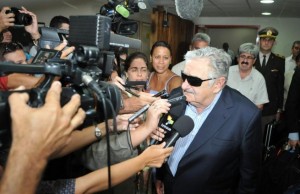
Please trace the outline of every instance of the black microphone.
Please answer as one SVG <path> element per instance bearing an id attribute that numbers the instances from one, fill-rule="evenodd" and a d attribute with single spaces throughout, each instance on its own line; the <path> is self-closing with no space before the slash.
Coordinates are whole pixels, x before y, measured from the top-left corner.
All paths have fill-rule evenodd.
<path id="1" fill-rule="evenodd" d="M 193 20 L 200 16 L 201 10 L 202 12 L 203 4 L 203 0 L 175 0 L 176 11 L 179 16 L 180 17 L 184 19 Z"/>
<path id="2" fill-rule="evenodd" d="M 177 119 L 185 113 L 186 103 L 185 101 L 181 101 L 181 102 L 171 107 L 170 111 L 162 116 L 160 119 L 158 126 L 159 127 L 165 130 L 165 137 L 163 138 L 167 138 L 171 136 L 172 134 L 172 128 Z M 159 142 L 159 141 L 155 139 L 151 139 L 150 144 L 151 145 L 160 143 Z"/>
<path id="3" fill-rule="evenodd" d="M 194 127 L 194 123 L 192 119 L 188 116 L 187 115 L 183 115 L 176 121 L 172 127 L 173 131 L 172 135 L 169 137 L 162 140 L 166 142 L 165 148 L 168 147 L 174 146 L 176 142 L 180 137 L 184 137 L 190 133 L 193 129 Z"/>
<path id="4" fill-rule="evenodd" d="M 135 119 L 148 110 L 150 106 L 150 104 L 148 104 L 146 105 L 139 110 L 128 119 L 129 123 L 130 123 Z M 168 102 L 172 105 L 171 106 L 176 104 L 181 101 L 185 101 L 186 99 L 187 98 L 183 95 L 181 96 L 169 99 L 168 98 Z"/>

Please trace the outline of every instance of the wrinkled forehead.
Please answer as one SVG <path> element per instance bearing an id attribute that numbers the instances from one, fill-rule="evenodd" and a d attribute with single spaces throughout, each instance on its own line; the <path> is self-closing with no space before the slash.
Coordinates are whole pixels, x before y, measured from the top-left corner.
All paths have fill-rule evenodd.
<path id="1" fill-rule="evenodd" d="M 209 57 L 205 56 L 206 57 L 202 56 L 204 57 L 195 57 L 191 59 L 186 60 L 186 65 L 184 71 L 186 73 L 190 75 L 199 76 L 203 75 L 204 73 L 208 73 L 208 72 L 211 68 L 211 59 Z"/>

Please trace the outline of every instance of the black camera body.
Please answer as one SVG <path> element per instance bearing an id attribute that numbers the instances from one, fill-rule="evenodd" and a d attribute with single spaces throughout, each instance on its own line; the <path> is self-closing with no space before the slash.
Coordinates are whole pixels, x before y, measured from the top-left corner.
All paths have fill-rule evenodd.
<path id="1" fill-rule="evenodd" d="M 6 11 L 6 14 L 11 13 L 13 13 L 15 16 L 15 25 L 22 25 L 27 26 L 32 24 L 32 17 L 28 14 L 20 13 L 19 10 L 20 10 L 19 8 L 11 7 L 11 9 Z"/>

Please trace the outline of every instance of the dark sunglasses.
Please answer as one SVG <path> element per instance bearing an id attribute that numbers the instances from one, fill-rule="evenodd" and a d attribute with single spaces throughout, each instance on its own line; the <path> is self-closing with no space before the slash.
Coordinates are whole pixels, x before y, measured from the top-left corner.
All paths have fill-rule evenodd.
<path id="1" fill-rule="evenodd" d="M 9 43 L 1 43 L 1 47 L 3 48 L 4 47 L 3 51 L 2 56 L 5 54 L 12 52 L 15 52 L 17 50 L 23 50 L 23 47 L 20 43 L 16 42 L 11 42 Z"/>
<path id="2" fill-rule="evenodd" d="M 201 86 L 202 82 L 212 80 L 217 78 L 212 78 L 203 80 L 197 77 L 186 75 L 185 73 L 181 72 L 181 76 L 183 80 L 183 83 L 187 78 L 188 83 L 192 86 L 198 87 Z"/>

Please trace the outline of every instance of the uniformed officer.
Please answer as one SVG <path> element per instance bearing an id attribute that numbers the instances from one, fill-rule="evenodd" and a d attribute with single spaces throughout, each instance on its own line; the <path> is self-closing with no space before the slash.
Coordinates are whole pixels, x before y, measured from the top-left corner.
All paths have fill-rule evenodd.
<path id="1" fill-rule="evenodd" d="M 262 73 L 265 79 L 266 83 L 269 100 L 269 103 L 265 104 L 262 113 L 262 130 L 264 131 L 266 124 L 267 124 L 274 120 L 279 120 L 281 112 L 283 108 L 284 81 L 285 59 L 275 54 L 271 51 L 275 42 L 275 40 L 279 33 L 275 28 L 271 27 L 267 27 L 262 29 L 258 32 L 260 49 L 259 55 L 254 65 L 256 69 Z"/>

